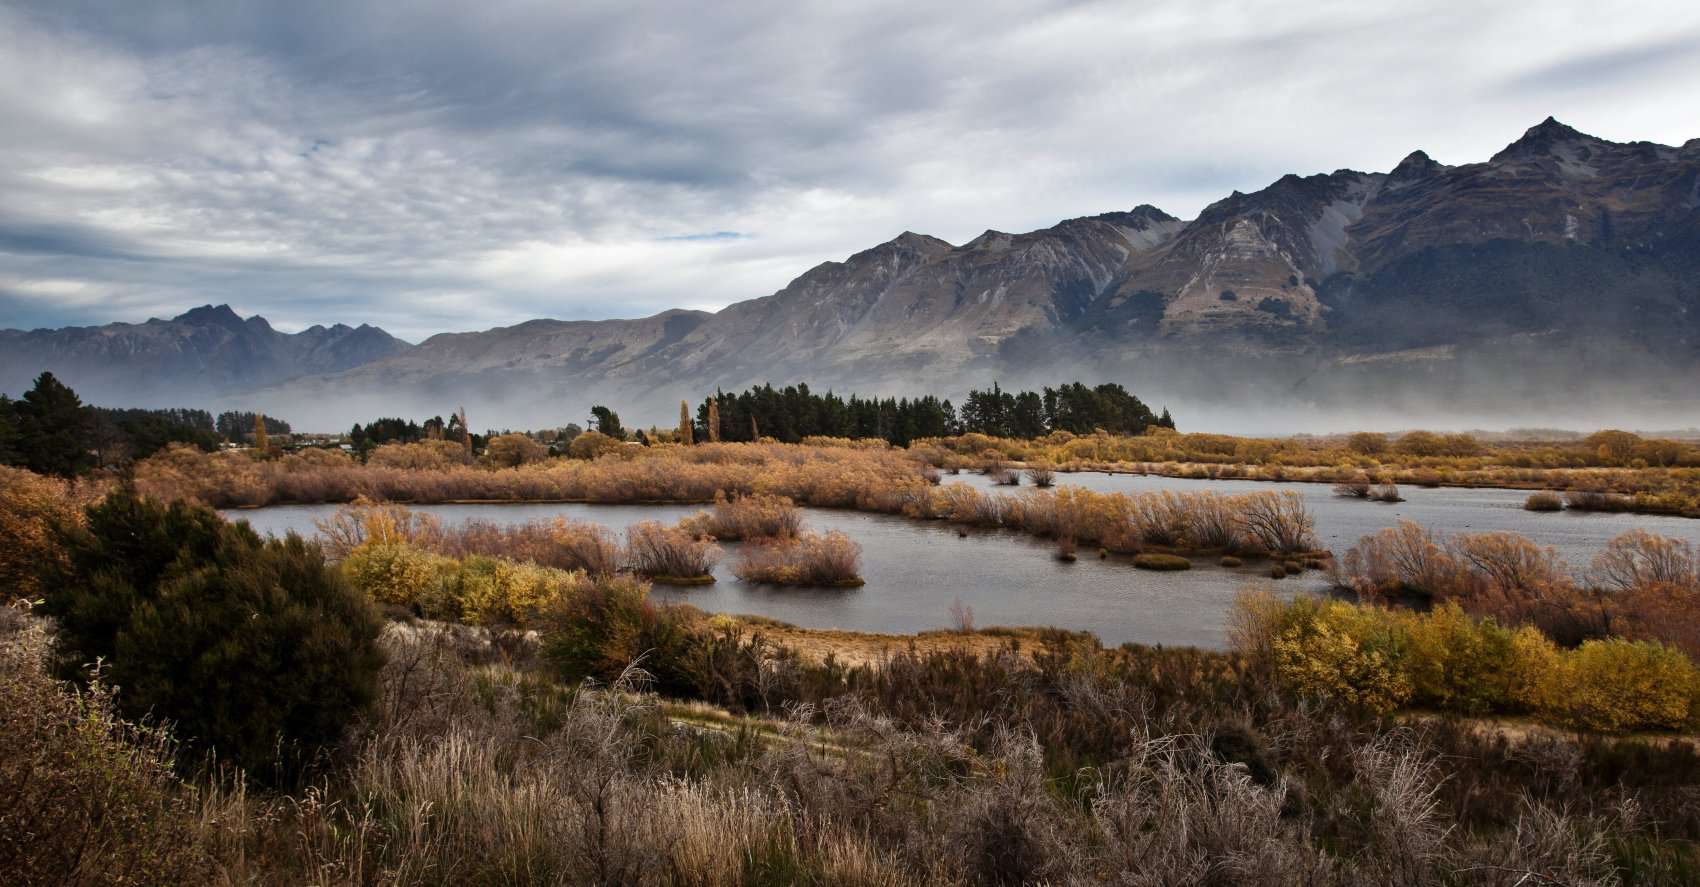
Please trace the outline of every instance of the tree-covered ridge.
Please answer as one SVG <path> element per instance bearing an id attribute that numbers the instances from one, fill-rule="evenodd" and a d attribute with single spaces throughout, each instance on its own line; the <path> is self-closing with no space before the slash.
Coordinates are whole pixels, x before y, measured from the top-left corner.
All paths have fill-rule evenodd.
<path id="1" fill-rule="evenodd" d="M 756 386 L 740 393 L 717 392 L 697 407 L 694 434 L 698 440 L 749 441 L 762 436 L 792 443 L 811 436 L 883 439 L 901 447 L 917 439 L 975 432 L 996 436 L 1032 439 L 1060 429 L 1080 434 L 1100 430 L 1137 435 L 1152 426 L 1174 427 L 1166 408 L 1160 416 L 1116 382 L 1090 387 L 1076 381 L 1057 388 L 1015 392 L 1003 391 L 996 383 L 987 391 L 971 390 L 959 413 L 950 400 L 929 395 L 913 398 L 864 398 L 852 393 L 847 399 L 831 392 L 816 394 L 805 384 L 776 388 L 771 385 Z"/>

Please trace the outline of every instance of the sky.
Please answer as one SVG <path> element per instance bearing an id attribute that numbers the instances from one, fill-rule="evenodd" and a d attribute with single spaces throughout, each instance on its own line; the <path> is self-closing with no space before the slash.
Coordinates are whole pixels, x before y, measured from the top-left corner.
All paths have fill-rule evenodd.
<path id="1" fill-rule="evenodd" d="M 1689 2 L 1089 2 L 771 2 L 705 3 L 334 0 L 327 2 L 0 0 L 0 327 L 59 326 L 170 317 L 196 305 L 225 303 L 291 331 L 317 323 L 373 323 L 409 340 L 536 319 L 637 317 L 676 307 L 710 309 L 771 293 L 804 271 L 914 230 L 961 244 L 987 229 L 1022 231 L 1148 202 L 1185 219 L 1234 190 L 1253 191 L 1288 173 L 1389 169 L 1419 147 L 1443 163 L 1482 161 L 1548 115 L 1602 138 L 1679 144 L 1700 134 L 1700 4 Z"/>

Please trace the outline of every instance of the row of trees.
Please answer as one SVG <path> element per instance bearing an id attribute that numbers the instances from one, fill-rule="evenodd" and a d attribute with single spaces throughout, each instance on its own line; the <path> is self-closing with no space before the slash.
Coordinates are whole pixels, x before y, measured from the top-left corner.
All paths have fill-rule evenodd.
<path id="1" fill-rule="evenodd" d="M 852 394 L 847 400 L 832 393 L 814 394 L 805 383 L 778 389 L 768 384 L 734 394 L 718 391 L 698 406 L 691 436 L 698 441 L 749 441 L 765 437 L 793 443 L 809 436 L 879 438 L 904 446 L 913 439 L 952 434 L 958 422 L 952 402 L 929 396 L 912 399 L 904 398 L 864 399 Z"/>
<path id="2" fill-rule="evenodd" d="M 903 447 L 918 438 L 947 436 L 967 432 L 1030 439 L 1060 430 L 1083 434 L 1099 430 L 1136 435 L 1153 426 L 1175 427 L 1166 408 L 1160 416 L 1118 384 L 1108 383 L 1090 388 L 1078 382 L 1039 391 L 1007 392 L 995 384 L 989 391 L 972 390 L 959 413 L 950 400 L 929 395 L 916 398 L 842 398 L 831 392 L 815 394 L 804 384 L 775 389 L 772 385 L 757 386 L 736 394 L 719 391 L 699 404 L 693 421 L 682 403 L 680 436 L 696 440 L 747 441 L 768 437 L 791 443 L 810 436 L 878 438 Z"/>
<path id="3" fill-rule="evenodd" d="M 234 413 L 225 413 L 216 419 L 204 409 L 121 409 L 94 407 L 83 404 L 76 392 L 46 371 L 36 378 L 33 387 L 16 401 L 0 394 L 0 464 L 19 466 L 41 473 L 71 478 L 100 466 L 116 465 L 147 456 L 172 443 L 188 443 L 206 451 L 216 449 L 222 439 L 219 428 L 227 426 Z M 256 426 L 253 414 L 249 414 L 247 429 L 224 436 L 241 441 L 252 435 Z M 278 423 L 283 434 L 288 432 L 288 423 Z"/>
<path id="4" fill-rule="evenodd" d="M 1004 392 L 996 383 L 987 391 L 971 390 L 962 408 L 961 430 L 1001 437 L 1032 439 L 1058 430 L 1085 435 L 1100 430 L 1112 433 L 1137 435 L 1154 426 L 1174 429 L 1174 421 L 1165 407 L 1160 416 L 1118 383 L 1105 383 L 1092 387 L 1074 382 L 1055 388 L 1046 387 L 1039 391 Z"/>
<path id="5" fill-rule="evenodd" d="M 214 431 L 224 439 L 233 442 L 249 441 L 261 427 L 267 435 L 286 435 L 292 433 L 291 425 L 287 421 L 247 411 L 227 411 L 219 414 L 215 422 L 209 422 L 209 430 Z M 188 411 L 193 412 L 205 414 L 204 411 Z"/>
<path id="6" fill-rule="evenodd" d="M 364 425 L 357 423 L 351 427 L 348 438 L 356 453 L 363 457 L 378 446 L 391 443 L 414 443 L 429 440 L 448 440 L 462 443 L 470 451 L 484 448 L 487 436 L 472 433 L 466 422 L 465 413 L 463 409 L 457 411 L 446 420 L 440 415 L 421 422 L 395 417 L 378 418 Z"/>

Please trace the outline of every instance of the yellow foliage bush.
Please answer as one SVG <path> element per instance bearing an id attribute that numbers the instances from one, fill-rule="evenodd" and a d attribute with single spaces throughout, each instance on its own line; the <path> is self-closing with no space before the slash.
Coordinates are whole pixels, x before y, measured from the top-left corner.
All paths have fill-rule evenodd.
<path id="1" fill-rule="evenodd" d="M 443 576 L 456 563 L 450 559 L 393 541 L 375 541 L 363 544 L 352 550 L 341 562 L 342 569 L 353 585 L 380 603 L 408 606 L 420 605 L 437 598 Z"/>
<path id="2" fill-rule="evenodd" d="M 1512 684 L 1515 676 L 1513 634 L 1490 620 L 1472 620 L 1456 603 L 1449 602 L 1425 614 L 1406 614 L 1402 621 L 1407 641 L 1404 666 L 1412 687 L 1413 704 L 1477 714 L 1505 708 L 1512 699 Z"/>
<path id="3" fill-rule="evenodd" d="M 1567 688 L 1564 654 L 1549 637 L 1533 626 L 1523 626 L 1512 635 L 1511 674 L 1508 681 L 1508 697 L 1512 710 L 1526 712 L 1550 712 L 1558 710 L 1563 704 Z"/>
<path id="4" fill-rule="evenodd" d="M 532 625 L 544 609 L 561 598 L 581 592 L 591 582 L 582 571 L 570 571 L 486 556 L 473 556 L 458 560 L 401 543 L 371 542 L 357 547 L 342 562 L 342 569 L 353 585 L 379 602 L 412 608 L 425 616 L 477 625 Z"/>
<path id="5" fill-rule="evenodd" d="M 1573 726 L 1606 731 L 1681 729 L 1694 724 L 1696 702 L 1700 695 L 1700 673 L 1688 658 L 1672 648 L 1653 642 L 1612 639 L 1589 641 L 1565 656 L 1566 692 L 1560 720 Z"/>
<path id="6" fill-rule="evenodd" d="M 1575 650 L 1563 650 L 1533 626 L 1510 631 L 1490 620 L 1475 620 L 1453 603 L 1426 613 L 1401 612 L 1331 600 L 1300 598 L 1284 604 L 1266 593 L 1241 596 L 1232 624 L 1235 647 L 1254 661 L 1267 663 L 1280 686 L 1301 696 L 1326 699 L 1382 714 L 1408 703 L 1461 713 L 1523 712 L 1555 724 L 1609 732 L 1700 728 L 1700 669 L 1679 650 L 1659 643 L 1618 639 L 1588 641 Z"/>
<path id="7" fill-rule="evenodd" d="M 1301 696 L 1326 698 L 1377 713 L 1390 712 L 1409 700 L 1413 686 L 1402 669 L 1403 637 L 1384 612 L 1340 602 L 1301 598 L 1292 603 L 1277 627 L 1278 633 L 1271 645 L 1275 675 L 1281 683 Z"/>

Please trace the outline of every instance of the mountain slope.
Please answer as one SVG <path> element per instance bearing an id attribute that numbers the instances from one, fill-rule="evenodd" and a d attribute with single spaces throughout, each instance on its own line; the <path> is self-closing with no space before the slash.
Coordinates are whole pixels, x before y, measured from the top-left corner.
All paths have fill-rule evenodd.
<path id="1" fill-rule="evenodd" d="M 1249 195 L 1236 192 L 1184 222 L 1150 206 L 1071 220 L 1023 235 L 989 231 L 958 247 L 914 232 L 806 272 L 781 290 L 713 313 L 674 311 L 644 319 L 583 322 L 536 321 L 484 332 L 441 335 L 387 357 L 276 385 L 262 393 L 288 415 L 335 411 L 334 425 L 375 411 L 432 414 L 466 403 L 479 423 L 530 425 L 578 420 L 592 401 L 624 404 L 630 419 L 671 423 L 678 399 L 754 383 L 799 381 L 870 393 L 960 393 L 993 380 L 1026 385 L 1060 378 L 1115 379 L 1160 400 L 1241 412 L 1254 404 L 1274 415 L 1375 409 L 1398 415 L 1468 412 L 1494 422 L 1515 410 L 1552 421 L 1600 410 L 1693 408 L 1700 379 L 1700 138 L 1679 147 L 1598 140 L 1548 118 L 1486 161 L 1448 167 L 1417 150 L 1387 173 L 1346 170 L 1303 177 L 1291 174 Z"/>
<path id="2" fill-rule="evenodd" d="M 182 405 L 309 375 L 336 373 L 409 351 L 412 346 L 373 326 L 314 326 L 295 334 L 276 332 L 263 317 L 240 318 L 228 305 L 207 305 L 168 320 L 153 319 L 141 324 L 115 323 L 97 327 L 76 327 L 48 330 L 0 330 L 0 390 L 15 394 L 29 387 L 36 374 L 48 369 L 86 398 L 100 403 Z"/>

